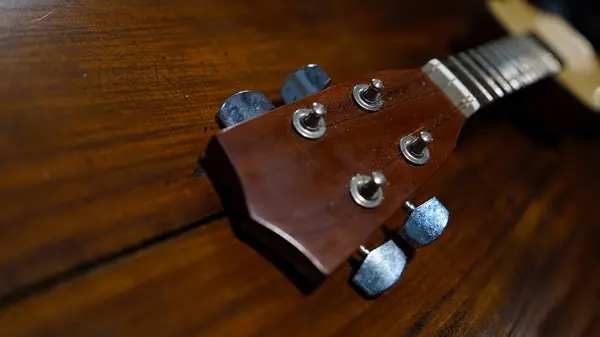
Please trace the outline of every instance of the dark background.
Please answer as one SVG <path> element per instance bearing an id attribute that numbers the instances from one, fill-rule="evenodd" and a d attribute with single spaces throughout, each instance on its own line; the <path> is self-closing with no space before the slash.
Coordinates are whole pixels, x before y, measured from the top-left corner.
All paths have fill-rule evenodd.
<path id="1" fill-rule="evenodd" d="M 233 235 L 210 181 L 192 174 L 210 136 L 220 131 L 213 118 L 226 97 L 242 89 L 261 90 L 274 100 L 287 73 L 309 62 L 321 65 L 337 83 L 375 70 L 419 67 L 428 60 L 503 35 L 480 1 L 421 0 L 417 1 L 222 1 L 10 0 L 0 4 L 0 202 L 0 336 L 42 335 L 47 336 L 181 336 L 202 335 L 319 336 L 488 335 L 592 336 L 600 333 L 599 198 L 600 147 L 597 118 L 551 81 L 543 82 L 476 114 L 465 126 L 455 153 L 438 174 L 415 195 L 417 202 L 437 195 L 451 211 L 451 222 L 442 239 L 416 253 L 399 284 L 380 298 L 367 302 L 347 285 L 351 265 L 344 266 L 311 295 L 304 295 L 270 262 Z M 385 227 L 397 228 L 404 217 L 398 214 Z M 383 235 L 377 231 L 368 243 L 380 243 Z"/>

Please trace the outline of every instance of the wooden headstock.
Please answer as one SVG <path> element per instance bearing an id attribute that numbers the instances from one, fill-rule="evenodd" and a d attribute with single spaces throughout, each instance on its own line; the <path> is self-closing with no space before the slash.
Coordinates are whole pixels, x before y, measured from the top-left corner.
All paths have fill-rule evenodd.
<path id="1" fill-rule="evenodd" d="M 246 233 L 263 242 L 310 280 L 316 281 L 329 274 L 341 264 L 419 188 L 441 166 L 453 149 L 465 118 L 421 70 L 381 72 L 343 83 L 274 110 L 225 130 L 213 138 L 207 151 L 207 172 L 221 193 L 230 216 L 241 225 Z M 370 174 L 375 170 L 385 174 L 387 182 L 383 188 L 384 200 L 380 206 L 370 209 L 357 205 L 349 194 L 349 181 L 357 174 Z M 292 126 L 292 116 L 297 109 L 310 108 L 313 102 L 322 103 L 327 109 L 327 131 L 324 137 L 316 140 L 309 140 L 297 135 Z M 418 135 L 420 131 L 429 131 L 435 140 L 429 146 L 431 159 L 426 165 L 418 166 L 408 163 L 400 153 L 398 143 L 405 135 Z M 386 85 L 382 93 L 384 106 L 378 112 L 369 112 L 360 108 L 352 99 L 352 90 L 355 85 L 370 82 L 371 78 L 380 78 Z"/>

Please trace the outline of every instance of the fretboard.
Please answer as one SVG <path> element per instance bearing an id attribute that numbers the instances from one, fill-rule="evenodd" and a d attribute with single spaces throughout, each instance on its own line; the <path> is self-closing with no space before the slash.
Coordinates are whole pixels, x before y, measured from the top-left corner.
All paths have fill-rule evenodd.
<path id="1" fill-rule="evenodd" d="M 559 72 L 561 68 L 559 60 L 539 41 L 534 37 L 526 35 L 522 36 L 514 36 L 496 40 L 478 47 L 450 56 L 446 59 L 441 61 L 434 59 L 427 63 L 423 69 L 429 76 L 449 97 L 462 112 L 469 116 L 481 108 L 511 93 L 521 89 Z"/>

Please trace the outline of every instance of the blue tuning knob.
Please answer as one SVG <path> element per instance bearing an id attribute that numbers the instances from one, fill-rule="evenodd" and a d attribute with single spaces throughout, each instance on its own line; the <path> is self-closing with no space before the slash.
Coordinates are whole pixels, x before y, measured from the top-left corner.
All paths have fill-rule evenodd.
<path id="1" fill-rule="evenodd" d="M 328 87 L 331 82 L 331 79 L 320 66 L 313 64 L 309 64 L 309 65 L 299 68 L 288 76 L 284 82 L 280 92 L 283 100 L 286 104 L 288 104 L 305 97 L 316 93 Z"/>

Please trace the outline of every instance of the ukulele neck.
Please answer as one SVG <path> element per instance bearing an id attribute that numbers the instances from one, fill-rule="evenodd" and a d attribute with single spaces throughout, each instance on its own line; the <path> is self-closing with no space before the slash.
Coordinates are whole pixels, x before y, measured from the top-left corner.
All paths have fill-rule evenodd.
<path id="1" fill-rule="evenodd" d="M 561 69 L 561 64 L 557 57 L 535 37 L 527 35 L 504 38 L 490 42 L 481 46 L 450 56 L 442 61 L 435 59 L 428 62 L 423 68 L 433 82 L 441 88 L 456 106 L 460 110 L 468 117 L 480 109 L 505 96 L 553 75 L 557 74 Z"/>

